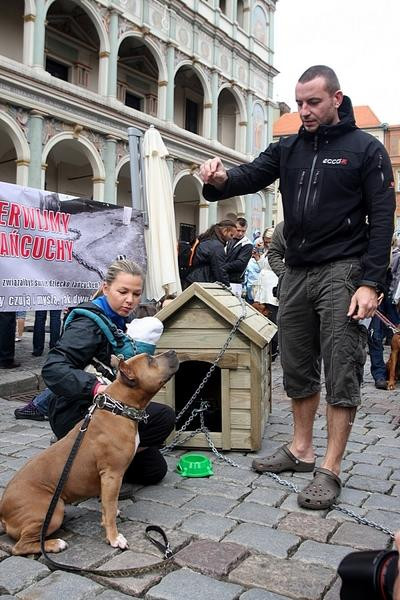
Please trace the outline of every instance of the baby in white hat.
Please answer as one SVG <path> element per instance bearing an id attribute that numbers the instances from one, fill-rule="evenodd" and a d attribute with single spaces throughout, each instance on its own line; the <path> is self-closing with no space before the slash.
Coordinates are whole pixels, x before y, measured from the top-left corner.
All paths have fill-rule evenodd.
<path id="1" fill-rule="evenodd" d="M 127 335 L 136 342 L 137 348 L 137 353 L 143 353 L 154 354 L 157 342 L 158 342 L 163 332 L 163 324 L 157 317 L 145 317 L 141 318 L 135 319 L 127 325 Z"/>

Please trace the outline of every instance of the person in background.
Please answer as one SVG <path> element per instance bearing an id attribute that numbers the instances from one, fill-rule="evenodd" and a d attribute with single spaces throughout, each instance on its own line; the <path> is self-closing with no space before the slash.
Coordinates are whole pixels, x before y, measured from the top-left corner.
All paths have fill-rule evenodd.
<path id="1" fill-rule="evenodd" d="M 252 255 L 253 247 L 252 242 L 246 237 L 246 233 L 248 225 L 246 219 L 240 217 L 236 221 L 236 233 L 232 240 L 228 241 L 226 248 L 226 259 L 227 263 L 226 267 L 230 282 L 230 286 L 232 290 L 238 297 L 242 296 L 243 283 L 245 278 L 245 274 L 247 266 Z"/>
<path id="2" fill-rule="evenodd" d="M 273 290 L 277 288 L 278 278 L 271 268 L 269 261 L 269 249 L 272 237 L 275 229 L 271 227 L 264 231 L 263 238 L 265 252 L 258 257 L 258 264 L 260 271 L 259 276 L 255 284 L 253 293 L 255 302 L 265 304 L 268 310 L 268 318 L 275 324 L 277 323 L 278 301 L 274 295 Z M 275 334 L 271 341 L 271 358 L 274 362 L 278 353 L 278 336 Z"/>
<path id="3" fill-rule="evenodd" d="M 47 315 L 48 311 L 50 314 L 50 331 L 49 348 L 51 349 L 54 347 L 60 336 L 61 330 L 61 320 L 62 310 L 54 310 L 46 311 L 40 310 L 35 312 L 34 328 L 33 333 L 33 348 L 32 355 L 37 357 L 43 354 L 45 343 L 45 330 Z"/>
<path id="4" fill-rule="evenodd" d="M 11 369 L 19 367 L 21 364 L 15 361 L 15 343 L 16 321 L 16 312 L 0 312 L 0 369 Z"/>
<path id="5" fill-rule="evenodd" d="M 386 335 L 390 337 L 394 334 L 385 323 L 375 314 L 371 320 L 368 329 L 368 346 L 370 358 L 370 370 L 377 389 L 387 390 L 387 372 L 386 363 L 384 359 L 384 340 Z M 393 301 L 394 279 L 398 278 L 397 272 L 399 267 L 398 252 L 392 249 L 391 266 L 387 272 L 387 277 L 386 288 L 389 292 L 383 297 L 379 307 L 379 312 L 383 314 L 397 329 L 400 319 L 397 306 Z M 394 239 L 393 245 L 397 249 L 397 239 Z"/>
<path id="6" fill-rule="evenodd" d="M 259 278 L 260 270 L 261 270 L 258 263 L 260 257 L 263 253 L 264 249 L 262 239 L 261 237 L 254 239 L 253 246 L 252 255 L 246 269 L 245 276 L 244 286 L 245 290 L 245 298 L 248 303 L 251 304 L 254 302 L 254 286 Z M 258 241 L 259 245 L 255 246 Z"/>
<path id="7" fill-rule="evenodd" d="M 284 236 L 284 221 L 279 222 L 275 228 L 269 244 L 268 253 L 268 260 L 271 268 L 278 278 L 282 277 L 284 273 L 286 268 L 285 261 L 286 242 Z"/>
<path id="8" fill-rule="evenodd" d="M 24 332 L 25 326 L 26 315 L 26 311 L 17 311 L 16 314 L 16 326 L 15 341 L 17 342 L 21 341 Z"/>
<path id="9" fill-rule="evenodd" d="M 197 246 L 193 259 L 192 266 L 186 278 L 188 284 L 195 282 L 219 282 L 229 286 L 229 276 L 227 270 L 227 262 L 225 250 L 226 243 L 236 235 L 236 223 L 231 220 L 225 220 L 213 225 L 198 237 L 199 242 Z"/>
<path id="10" fill-rule="evenodd" d="M 296 83 L 295 96 L 302 125 L 298 134 L 284 137 L 272 144 L 252 162 L 226 170 L 219 156 L 209 159 L 199 169 L 204 183 L 203 196 L 208 201 L 217 201 L 236 196 L 256 193 L 279 179 L 284 212 L 286 248 L 285 255 L 285 272 L 281 283 L 278 325 L 284 387 L 292 402 L 294 428 L 292 441 L 267 457 L 253 460 L 253 468 L 259 472 L 306 471 L 314 472 L 314 477 L 298 495 L 298 505 L 317 510 L 329 508 L 341 494 L 340 472 L 342 460 L 360 399 L 360 387 L 366 355 L 367 330 L 358 321 L 373 316 L 385 285 L 393 230 L 395 203 L 393 172 L 387 151 L 376 138 L 357 128 L 350 99 L 342 93 L 335 71 L 324 65 L 315 65 L 305 71 Z M 328 440 L 321 466 L 316 467 L 313 443 L 313 425 L 320 400 L 322 363 L 325 370 Z"/>

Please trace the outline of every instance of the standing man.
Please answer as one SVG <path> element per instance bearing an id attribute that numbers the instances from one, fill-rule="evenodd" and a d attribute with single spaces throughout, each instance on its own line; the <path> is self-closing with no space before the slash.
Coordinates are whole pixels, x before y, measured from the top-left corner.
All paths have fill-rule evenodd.
<path id="1" fill-rule="evenodd" d="M 389 158 L 382 144 L 369 134 L 356 128 L 350 99 L 343 95 L 336 75 L 331 68 L 319 65 L 308 68 L 296 84 L 295 95 L 302 126 L 298 133 L 273 143 L 252 162 L 226 171 L 219 157 L 206 161 L 199 170 L 205 184 L 203 194 L 208 201 L 216 201 L 233 196 L 258 192 L 279 178 L 284 210 L 285 263 L 286 267 L 280 290 L 278 328 L 285 389 L 292 402 L 294 429 L 292 443 L 275 451 L 274 455 L 252 461 L 258 472 L 314 471 L 314 478 L 298 496 L 299 506 L 315 509 L 329 508 L 340 494 L 341 484 L 339 477 L 341 463 L 360 398 L 360 387 L 365 359 L 366 329 L 358 321 L 374 314 L 380 293 L 384 290 L 392 236 L 395 202 L 393 175 Z M 328 442 L 321 468 L 316 468 L 312 439 L 313 423 L 320 399 L 321 358 L 325 367 Z"/>
<path id="2" fill-rule="evenodd" d="M 253 245 L 250 240 L 246 237 L 246 233 L 248 225 L 246 219 L 239 217 L 236 221 L 236 233 L 234 238 L 228 242 L 226 249 L 226 256 L 227 262 L 226 266 L 232 291 L 239 297 L 241 297 L 245 273 L 248 264 L 252 254 L 253 249 Z"/>

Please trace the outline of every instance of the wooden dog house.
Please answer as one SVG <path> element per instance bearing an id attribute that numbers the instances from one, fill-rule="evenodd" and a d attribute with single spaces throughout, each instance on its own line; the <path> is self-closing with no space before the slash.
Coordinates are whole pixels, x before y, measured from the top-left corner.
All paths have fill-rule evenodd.
<path id="1" fill-rule="evenodd" d="M 271 397 L 271 354 L 269 344 L 277 328 L 274 324 L 246 303 L 246 316 L 199 397 L 209 402 L 210 410 L 205 413 L 205 423 L 217 448 L 228 450 L 256 450 L 260 449 L 266 416 L 270 413 Z M 215 360 L 237 319 L 242 313 L 242 305 L 239 299 L 228 290 L 217 284 L 203 283 L 194 283 L 156 315 L 164 324 L 164 331 L 157 346 L 158 353 L 172 348 L 177 352 L 181 365 L 175 376 L 159 391 L 153 400 L 172 406 L 178 414 L 186 404 Z M 199 433 L 185 443 L 184 447 L 208 447 L 207 441 L 203 433 Z M 194 403 L 177 424 L 177 430 L 184 424 L 194 408 L 200 405 Z M 197 415 L 186 431 L 196 430 L 200 423 Z"/>

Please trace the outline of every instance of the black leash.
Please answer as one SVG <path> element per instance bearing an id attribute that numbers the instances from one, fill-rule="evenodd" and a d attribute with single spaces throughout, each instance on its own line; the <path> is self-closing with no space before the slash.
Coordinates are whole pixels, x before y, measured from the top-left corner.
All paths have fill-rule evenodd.
<path id="1" fill-rule="evenodd" d="M 74 573 L 94 574 L 107 577 L 125 577 L 129 576 L 142 575 L 157 569 L 167 570 L 173 563 L 172 551 L 167 536 L 161 527 L 154 525 L 147 526 L 145 530 L 146 537 L 163 553 L 163 560 L 153 564 L 140 567 L 116 570 L 85 569 L 66 564 L 58 563 L 49 557 L 45 549 L 45 543 L 47 531 L 62 491 L 68 478 L 72 465 L 91 420 L 93 413 L 98 406 L 93 404 L 86 415 L 77 435 L 58 482 L 52 499 L 49 505 L 40 533 L 40 545 L 42 554 L 48 566 L 52 569 L 58 569 Z M 162 543 L 149 534 L 153 531 L 163 538 L 163 543 Z"/>

